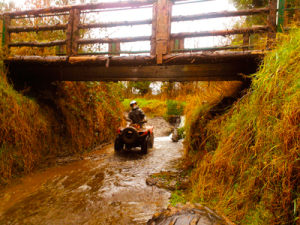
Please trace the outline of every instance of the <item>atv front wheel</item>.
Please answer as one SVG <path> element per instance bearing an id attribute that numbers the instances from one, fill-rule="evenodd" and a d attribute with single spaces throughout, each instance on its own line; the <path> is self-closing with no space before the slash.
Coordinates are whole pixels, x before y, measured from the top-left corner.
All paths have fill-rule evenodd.
<path id="1" fill-rule="evenodd" d="M 148 149 L 149 149 L 151 145 L 150 141 L 150 137 L 148 135 L 144 140 L 141 146 L 141 151 L 143 154 L 147 154 L 148 153 Z"/>
<path id="2" fill-rule="evenodd" d="M 151 148 L 153 148 L 154 144 L 154 134 L 153 132 L 150 136 Z"/>
<path id="3" fill-rule="evenodd" d="M 114 150 L 117 152 L 123 149 L 124 145 L 122 140 L 120 138 L 116 138 L 114 146 Z"/>

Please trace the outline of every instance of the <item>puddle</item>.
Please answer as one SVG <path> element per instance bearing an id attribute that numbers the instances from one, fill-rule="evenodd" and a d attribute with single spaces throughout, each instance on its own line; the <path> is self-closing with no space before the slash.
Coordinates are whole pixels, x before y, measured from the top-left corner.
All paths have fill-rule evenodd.
<path id="1" fill-rule="evenodd" d="M 49 169 L 45 171 L 23 178 L 20 184 L 9 187 L 1 191 L 0 198 L 0 224 L 145 224 L 151 218 L 154 213 L 167 206 L 170 192 L 153 186 L 147 186 L 145 181 L 148 175 L 162 171 L 170 171 L 174 170 L 174 162 L 182 157 L 183 153 L 182 142 L 173 143 L 169 137 L 160 137 L 155 139 L 154 148 L 150 150 L 147 155 L 142 155 L 138 149 L 131 151 L 126 150 L 119 153 L 115 153 L 112 145 L 96 151 L 88 155 L 83 156 L 84 160 L 74 162 L 70 164 Z"/>

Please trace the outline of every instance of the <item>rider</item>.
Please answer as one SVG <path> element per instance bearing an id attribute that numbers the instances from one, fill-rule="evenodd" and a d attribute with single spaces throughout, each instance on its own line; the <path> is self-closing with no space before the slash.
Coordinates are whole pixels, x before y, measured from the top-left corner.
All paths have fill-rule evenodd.
<path id="1" fill-rule="evenodd" d="M 145 117 L 146 117 L 144 112 L 137 106 L 137 102 L 135 100 L 131 102 L 130 105 L 132 109 L 129 113 L 128 116 L 128 117 L 132 122 L 133 124 L 137 124 L 142 125 L 141 122 L 144 121 Z"/>

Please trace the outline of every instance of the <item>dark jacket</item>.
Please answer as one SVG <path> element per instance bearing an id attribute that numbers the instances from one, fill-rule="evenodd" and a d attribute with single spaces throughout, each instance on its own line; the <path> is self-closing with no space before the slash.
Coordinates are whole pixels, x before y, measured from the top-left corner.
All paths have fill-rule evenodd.
<path id="1" fill-rule="evenodd" d="M 132 123 L 137 124 L 138 124 L 142 121 L 144 120 L 145 116 L 144 112 L 139 108 L 137 106 L 136 108 L 131 110 L 128 115 L 128 117 L 131 121 L 132 119 Z"/>

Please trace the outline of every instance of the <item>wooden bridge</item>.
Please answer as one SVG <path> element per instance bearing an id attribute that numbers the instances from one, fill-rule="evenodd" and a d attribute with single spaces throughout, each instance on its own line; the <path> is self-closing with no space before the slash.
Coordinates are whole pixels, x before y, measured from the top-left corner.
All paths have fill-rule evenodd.
<path id="1" fill-rule="evenodd" d="M 284 28 L 283 18 L 284 12 L 284 0 L 280 0 L 279 7 L 276 0 L 269 0 L 269 7 L 236 11 L 228 11 L 182 16 L 172 16 L 172 5 L 181 2 L 187 2 L 187 0 L 134 0 L 110 3 L 96 3 L 37 9 L 3 13 L 1 16 L 3 20 L 3 36 L 2 41 L 5 48 L 6 59 L 5 63 L 8 68 L 10 77 L 15 79 L 45 81 L 65 80 L 72 81 L 192 81 L 218 81 L 243 80 L 244 75 L 254 74 L 257 69 L 260 60 L 264 54 L 265 50 L 253 50 L 250 44 L 251 36 L 255 34 L 264 34 L 269 38 L 264 49 L 271 49 L 277 31 Z M 249 16 L 250 15 L 265 15 L 267 19 L 267 25 L 227 30 L 193 32 L 171 33 L 171 24 L 175 22 L 227 17 Z M 103 23 L 81 23 L 81 16 L 87 13 L 100 12 L 108 9 L 117 10 L 122 9 L 141 8 L 146 6 L 152 8 L 152 19 L 136 21 L 127 21 Z M 97 28 L 141 25 L 143 24 L 152 25 L 152 35 L 120 38 L 106 38 L 86 39 L 79 35 L 82 30 Z M 238 34 L 243 35 L 243 46 L 228 46 L 188 49 L 184 48 L 184 39 L 194 37 L 224 36 Z M 16 36 L 20 33 L 54 31 L 59 30 L 66 32 L 66 39 L 44 42 L 17 42 L 12 40 L 12 35 Z M 16 26 L 12 22 L 28 18 L 50 17 L 62 15 L 67 16 L 67 22 L 53 25 Z M 23 47 L 38 47 L 42 48 L 56 46 L 58 50 L 56 55 L 37 56 L 33 55 L 14 55 L 12 49 Z M 121 42 L 151 41 L 151 50 L 133 52 L 120 49 Z M 109 52 L 83 52 L 81 46 L 108 42 Z M 149 53 L 149 55 L 133 55 L 141 53 Z M 129 56 L 120 56 L 120 54 L 129 54 Z"/>

